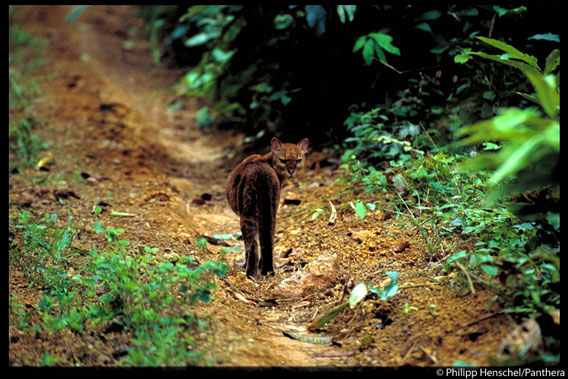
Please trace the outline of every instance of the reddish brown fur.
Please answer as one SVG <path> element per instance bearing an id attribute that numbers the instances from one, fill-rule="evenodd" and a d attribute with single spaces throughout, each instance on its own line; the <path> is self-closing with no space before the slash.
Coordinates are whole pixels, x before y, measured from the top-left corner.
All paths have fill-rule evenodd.
<path id="1" fill-rule="evenodd" d="M 303 139 L 298 144 L 282 143 L 274 137 L 271 142 L 271 152 L 265 155 L 254 154 L 248 157 L 236 166 L 227 179 L 226 193 L 228 202 L 233 211 L 240 216 L 240 224 L 245 246 L 245 260 L 246 272 L 248 276 L 254 276 L 260 266 L 261 274 L 266 275 L 273 272 L 273 244 L 277 210 L 279 204 L 281 187 L 286 178 L 294 176 L 296 170 L 304 165 L 305 157 L 309 143 L 308 139 Z M 258 245 L 260 245 L 260 263 L 257 255 Z"/>

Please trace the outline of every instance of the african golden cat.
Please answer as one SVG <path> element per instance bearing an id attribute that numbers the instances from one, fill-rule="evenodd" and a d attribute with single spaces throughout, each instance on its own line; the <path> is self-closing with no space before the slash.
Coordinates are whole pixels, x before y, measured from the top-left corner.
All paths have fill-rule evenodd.
<path id="1" fill-rule="evenodd" d="M 271 151 L 265 155 L 252 154 L 234 168 L 227 180 L 226 193 L 228 202 L 233 211 L 240 216 L 240 224 L 245 247 L 245 264 L 247 276 L 255 276 L 259 266 L 262 276 L 273 272 L 273 244 L 277 210 L 279 205 L 281 187 L 286 178 L 293 177 L 297 170 L 303 166 L 309 143 L 307 138 L 302 139 L 298 144 L 282 143 L 279 139 L 274 137 L 271 141 Z M 260 244 L 260 263 L 257 253 Z"/>

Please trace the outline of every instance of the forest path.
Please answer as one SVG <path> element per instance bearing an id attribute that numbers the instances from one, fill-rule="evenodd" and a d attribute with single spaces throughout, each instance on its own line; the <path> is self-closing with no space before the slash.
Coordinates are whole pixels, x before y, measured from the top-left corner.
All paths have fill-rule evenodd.
<path id="1" fill-rule="evenodd" d="M 477 321 L 496 310 L 486 307 L 493 296 L 489 291 L 456 294 L 433 278 L 443 275 L 440 265 L 432 264 L 419 229 L 402 229 L 382 211 L 371 212 L 361 221 L 346 204 L 365 194 L 349 191 L 335 181 L 343 172 L 331 167 L 320 170 L 308 170 L 284 188 L 282 198 L 296 200 L 302 206 L 282 204 L 279 215 L 275 253 L 277 276 L 250 281 L 235 263 L 242 260 L 242 252 L 230 252 L 224 257 L 231 266 L 226 276 L 218 281 L 213 302 L 197 306 L 197 315 L 216 321 L 199 338 L 213 364 L 235 366 L 449 365 L 460 359 L 484 364 L 486 356 L 495 354 L 510 322 L 505 316 Z M 71 7 L 18 7 L 23 28 L 49 40 L 45 53 L 49 63 L 43 71 L 42 96 L 35 105 L 34 116 L 44 124 L 39 137 L 51 143 L 54 162 L 53 171 L 67 175 L 70 179 L 52 184 L 78 194 L 81 200 L 68 199 L 76 230 L 88 230 L 96 220 L 106 227 L 121 227 L 132 246 L 155 246 L 164 261 L 173 261 L 181 255 L 193 255 L 197 260 L 218 259 L 221 246 L 210 245 L 206 249 L 195 246 L 196 237 L 238 232 L 238 220 L 225 202 L 225 180 L 234 163 L 227 160 L 226 153 L 242 136 L 203 133 L 197 129 L 195 118 L 200 102 L 190 98 L 180 110 L 167 109 L 174 95 L 170 90 L 184 71 L 154 64 L 133 7 L 91 6 L 72 23 L 63 22 Z M 401 285 L 408 286 L 388 302 L 371 299 L 335 318 L 318 335 L 332 336 L 334 344 L 322 345 L 291 339 L 282 332 L 306 334 L 306 326 L 346 299 L 353 285 L 362 281 L 376 286 L 385 281 L 385 271 L 399 271 Z M 334 272 L 314 275 L 328 279 L 327 288 L 295 295 L 302 287 L 283 289 L 281 283 L 312 262 L 335 267 Z M 34 190 L 17 179 L 11 181 L 12 202 L 29 200 L 31 209 L 39 215 L 62 210 L 59 204 L 36 198 Z M 10 289 L 34 301 L 41 295 L 25 289 L 21 272 L 10 270 Z M 328 207 L 330 198 L 338 209 L 336 225 L 327 226 L 327 215 L 311 220 L 313 209 Z M 11 344 L 11 359 L 36 342 L 33 336 L 22 337 L 19 344 Z M 112 348 L 86 364 L 112 364 Z M 100 199 L 111 205 L 94 221 L 91 210 Z M 83 182 L 71 180 L 80 173 L 103 179 Z M 109 210 L 136 214 L 133 218 L 110 217 Z M 49 336 L 42 343 L 45 349 L 61 341 Z M 396 253 L 392 247 L 406 243 L 408 247 Z M 89 247 L 94 241 L 81 241 Z M 381 197 L 366 200 L 379 202 Z"/>

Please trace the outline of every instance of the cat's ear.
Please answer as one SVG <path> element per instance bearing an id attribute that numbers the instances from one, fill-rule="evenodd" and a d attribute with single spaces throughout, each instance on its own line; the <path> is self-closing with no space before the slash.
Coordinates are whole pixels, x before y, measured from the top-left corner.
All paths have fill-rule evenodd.
<path id="1" fill-rule="evenodd" d="M 283 146 L 281 141 L 278 138 L 274 137 L 273 137 L 271 141 L 271 151 L 274 153 L 276 153 L 280 151 L 282 147 Z"/>
<path id="2" fill-rule="evenodd" d="M 306 154 L 308 150 L 309 141 L 307 138 L 303 138 L 297 145 L 298 149 L 303 153 Z"/>

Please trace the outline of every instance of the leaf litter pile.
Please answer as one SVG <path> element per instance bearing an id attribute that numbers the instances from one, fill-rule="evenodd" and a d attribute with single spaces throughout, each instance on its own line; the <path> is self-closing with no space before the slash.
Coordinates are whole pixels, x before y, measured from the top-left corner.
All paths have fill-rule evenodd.
<path id="1" fill-rule="evenodd" d="M 95 223 L 104 228 L 124 229 L 120 237 L 130 241 L 126 248 L 134 261 L 149 253 L 159 262 L 175 264 L 187 255 L 198 263 L 222 258 L 229 268 L 223 276 L 216 277 L 211 301 L 195 303 L 192 311 L 202 323 L 193 333 L 193 344 L 205 354 L 198 364 L 233 366 L 447 366 L 459 361 L 483 365 L 496 354 L 515 323 L 492 303 L 495 295 L 487 290 L 452 285 L 457 273 L 443 271 L 444 264 L 432 260 L 420 231 L 388 211 L 388 200 L 384 194 L 367 194 L 337 181 L 347 175 L 330 155 L 315 151 L 309 154 L 307 168 L 283 188 L 276 232 L 274 276 L 247 279 L 242 266 L 244 256 L 238 218 L 229 209 L 224 193 L 226 176 L 242 156 L 234 158 L 235 146 L 244 135 L 204 133 L 196 128 L 196 116 L 201 100 L 189 99 L 180 110 L 167 109 L 173 95 L 169 89 L 184 71 L 155 65 L 132 7 L 91 7 L 72 23 L 63 23 L 70 7 L 19 7 L 17 17 L 26 30 L 49 41 L 45 54 L 49 63 L 36 73 L 42 96 L 27 109 L 36 121 L 32 130 L 48 145 L 37 165 L 10 177 L 10 215 L 24 209 L 37 219 L 56 212 L 62 222 L 70 215 L 77 234 L 72 246 L 77 252 L 67 274 L 71 276 L 93 246 L 104 246 L 105 237 L 92 231 Z M 20 328 L 16 322 L 10 322 L 9 365 L 37 365 L 46 363 L 46 350 L 53 364 L 118 365 L 128 353 L 136 334 L 116 322 L 106 320 L 90 333 L 63 328 L 53 332 Z M 29 324 L 43 325 L 33 310 L 39 308 L 45 288 L 31 284 L 23 265 L 11 261 L 9 291 L 19 309 L 29 312 Z M 10 230 L 11 248 L 18 249 L 24 238 L 17 229 Z"/>

